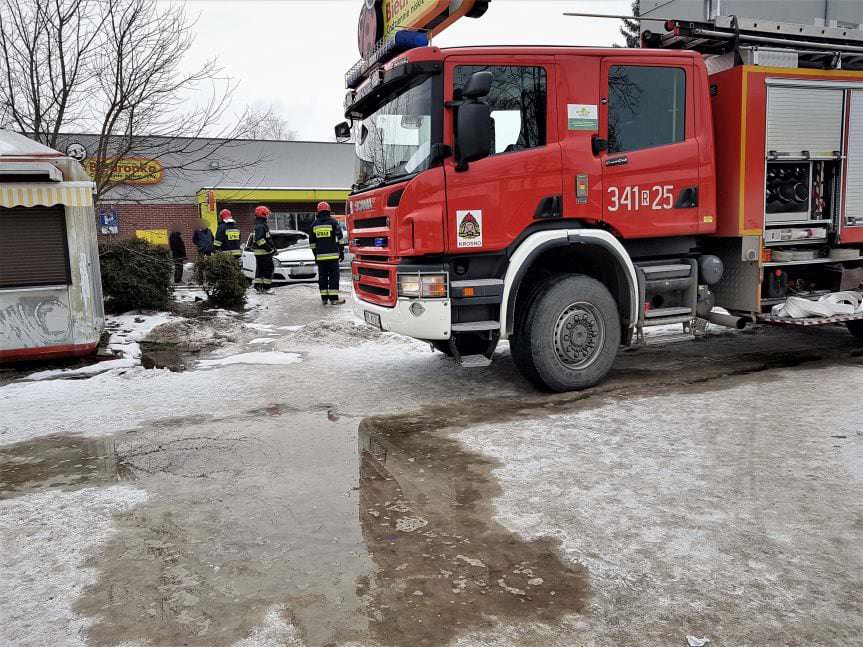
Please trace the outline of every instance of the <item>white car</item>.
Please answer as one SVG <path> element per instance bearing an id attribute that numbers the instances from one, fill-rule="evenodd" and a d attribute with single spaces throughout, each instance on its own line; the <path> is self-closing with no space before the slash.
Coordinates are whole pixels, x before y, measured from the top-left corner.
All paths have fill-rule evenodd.
<path id="1" fill-rule="evenodd" d="M 294 230 L 270 231 L 277 251 L 273 257 L 274 267 L 273 284 L 282 284 L 317 281 L 318 275 L 314 254 L 310 246 L 308 235 L 303 232 Z M 254 235 L 250 234 L 242 253 L 242 272 L 249 279 L 254 279 L 256 266 L 255 256 L 253 252 Z"/>

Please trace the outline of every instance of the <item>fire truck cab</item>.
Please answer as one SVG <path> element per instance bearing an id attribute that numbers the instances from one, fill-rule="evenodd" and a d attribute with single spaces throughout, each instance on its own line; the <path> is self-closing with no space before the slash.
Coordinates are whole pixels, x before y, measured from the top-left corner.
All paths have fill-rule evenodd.
<path id="1" fill-rule="evenodd" d="M 610 369 L 620 345 L 629 345 L 646 326 L 692 322 L 697 316 L 735 327 L 756 320 L 779 323 L 770 309 L 790 294 L 822 295 L 857 275 L 863 232 L 863 72 L 838 68 L 789 44 L 766 64 L 742 64 L 740 28 L 731 46 L 722 31 L 715 32 L 713 56 L 690 49 L 690 23 L 666 25 L 676 44 L 646 33 L 644 49 L 538 47 L 411 48 L 364 77 L 347 95 L 346 108 L 359 159 L 348 219 L 356 310 L 369 324 L 431 342 L 434 347 L 469 364 L 488 360 L 500 339 L 508 339 L 517 366 L 534 383 L 553 390 L 582 389 L 599 382 Z M 863 336 L 863 312 L 808 324 L 845 322 L 854 334 Z M 850 68 L 863 59 L 863 32 L 859 32 L 859 55 L 836 58 Z M 712 313 L 718 304 L 735 316 Z"/>

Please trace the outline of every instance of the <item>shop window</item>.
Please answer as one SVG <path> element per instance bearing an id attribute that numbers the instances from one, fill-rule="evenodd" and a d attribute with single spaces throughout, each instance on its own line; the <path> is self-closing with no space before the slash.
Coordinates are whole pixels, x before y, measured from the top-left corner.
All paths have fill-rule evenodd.
<path id="1" fill-rule="evenodd" d="M 683 141 L 685 137 L 685 71 L 681 68 L 629 66 L 613 66 L 609 68 L 608 89 L 608 151 L 613 154 L 670 144 Z"/>
<path id="2" fill-rule="evenodd" d="M 17 288 L 56 285 L 67 285 L 71 284 L 64 210 L 59 207 L 43 208 L 0 208 L 0 288 Z"/>
<path id="3" fill-rule="evenodd" d="M 546 128 L 547 112 L 547 74 L 544 68 L 521 66 L 458 66 L 455 71 L 455 88 L 462 88 L 473 73 L 480 71 L 491 71 L 494 77 L 490 94 L 481 100 L 490 107 L 493 124 L 493 154 L 518 151 L 544 146 L 547 142 Z"/>

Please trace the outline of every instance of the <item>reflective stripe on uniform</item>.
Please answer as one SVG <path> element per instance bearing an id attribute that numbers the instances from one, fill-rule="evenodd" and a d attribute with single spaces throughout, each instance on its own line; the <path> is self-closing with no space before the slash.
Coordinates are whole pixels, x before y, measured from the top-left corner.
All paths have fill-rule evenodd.
<path id="1" fill-rule="evenodd" d="M 266 244 L 267 240 L 267 238 L 261 238 L 256 241 L 256 244 L 261 245 L 262 245 Z"/>
<path id="2" fill-rule="evenodd" d="M 316 257 L 317 262 L 318 261 L 322 261 L 339 260 L 339 254 L 324 254 Z"/>
<path id="3" fill-rule="evenodd" d="M 255 250 L 252 255 L 259 256 L 271 255 L 271 252 L 268 250 Z"/>
<path id="4" fill-rule="evenodd" d="M 214 242 L 214 247 L 220 247 L 222 246 L 222 242 L 217 240 L 215 241 Z"/>

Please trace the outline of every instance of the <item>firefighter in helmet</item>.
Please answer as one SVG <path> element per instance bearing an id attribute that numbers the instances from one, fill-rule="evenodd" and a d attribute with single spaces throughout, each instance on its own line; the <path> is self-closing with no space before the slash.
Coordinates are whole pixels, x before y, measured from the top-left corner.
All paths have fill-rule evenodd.
<path id="1" fill-rule="evenodd" d="M 267 206 L 258 206 L 255 210 L 255 220 L 253 242 L 253 252 L 256 262 L 256 268 L 254 282 L 254 287 L 257 292 L 265 294 L 273 294 L 272 286 L 274 269 L 273 255 L 276 251 L 266 219 L 272 214 Z"/>
<path id="2" fill-rule="evenodd" d="M 216 252 L 223 252 L 228 253 L 238 259 L 242 256 L 241 243 L 241 234 L 239 228 L 233 218 L 231 211 L 227 209 L 224 209 L 219 213 L 221 221 L 218 226 L 213 245 Z"/>
<path id="3" fill-rule="evenodd" d="M 317 206 L 317 216 L 312 226 L 310 238 L 311 246 L 315 254 L 318 271 L 320 294 L 323 304 L 332 304 L 337 305 L 346 303 L 339 295 L 339 262 L 344 259 L 344 239 L 340 225 L 332 216 L 330 205 L 326 202 L 320 202 Z"/>

